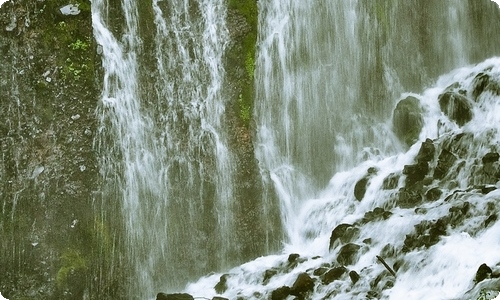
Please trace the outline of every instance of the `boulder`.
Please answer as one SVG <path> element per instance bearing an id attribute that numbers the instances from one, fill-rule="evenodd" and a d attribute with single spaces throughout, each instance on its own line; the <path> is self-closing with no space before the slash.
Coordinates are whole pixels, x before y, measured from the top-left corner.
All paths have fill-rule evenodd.
<path id="1" fill-rule="evenodd" d="M 409 188 L 401 188 L 399 191 L 398 197 L 397 204 L 400 208 L 411 208 L 416 206 L 422 203 L 423 199 L 423 196 L 420 188 L 415 187 Z"/>
<path id="2" fill-rule="evenodd" d="M 271 300 L 283 300 L 287 299 L 287 297 L 291 295 L 291 288 L 287 286 L 283 286 L 271 292 Z"/>
<path id="3" fill-rule="evenodd" d="M 348 271 L 345 267 L 341 266 L 342 267 L 336 267 L 331 269 L 322 276 L 321 275 L 322 283 L 326 285 L 329 284 L 334 281 L 339 279 Z"/>
<path id="4" fill-rule="evenodd" d="M 452 92 L 446 92 L 438 97 L 439 104 L 442 112 L 451 120 L 456 122 L 459 126 L 463 126 L 463 125 L 471 120 L 473 116 L 472 113 L 472 106 L 469 100 L 464 96 L 460 94 Z"/>
<path id="5" fill-rule="evenodd" d="M 313 291 L 314 287 L 315 286 L 314 281 L 310 276 L 309 274 L 305 273 L 300 273 L 292 286 L 290 294 L 295 296 L 302 297 L 306 294 Z"/>
<path id="6" fill-rule="evenodd" d="M 371 177 L 377 173 L 377 169 L 373 167 L 369 167 L 367 171 L 367 174 L 355 184 L 354 191 L 354 195 L 357 200 L 361 201 L 363 198 L 365 194 L 367 186 Z"/>
<path id="7" fill-rule="evenodd" d="M 339 252 L 337 257 L 337 261 L 340 265 L 345 266 L 351 265 L 355 263 L 357 261 L 361 247 L 361 246 L 358 245 L 353 243 L 350 243 L 343 246 L 342 247 Z"/>
<path id="8" fill-rule="evenodd" d="M 334 248 L 340 244 L 340 242 L 345 243 L 350 241 L 356 237 L 357 237 L 359 233 L 359 229 L 354 226 L 355 225 L 348 224 L 342 223 L 344 224 L 339 224 L 332 232 L 330 239 L 329 248 L 330 250 Z"/>
<path id="9" fill-rule="evenodd" d="M 474 101 L 477 101 L 480 95 L 488 91 L 492 93 L 494 95 L 500 95 L 500 84 L 497 82 L 488 74 L 481 72 L 482 73 L 478 73 L 472 82 L 472 96 Z"/>
<path id="10" fill-rule="evenodd" d="M 441 197 L 442 193 L 441 189 L 437 188 L 439 187 L 435 187 L 428 190 L 425 195 L 425 199 L 428 201 L 435 201 L 439 199 Z"/>
<path id="11" fill-rule="evenodd" d="M 216 284 L 214 288 L 217 293 L 220 294 L 224 293 L 227 289 L 227 279 L 229 276 L 229 274 L 225 274 L 220 277 L 220 281 Z"/>
<path id="12" fill-rule="evenodd" d="M 351 280 L 354 283 L 352 284 L 356 284 L 359 281 L 360 277 L 360 275 L 355 271 L 353 270 L 349 272 L 349 276 Z"/>
<path id="13" fill-rule="evenodd" d="M 277 274 L 278 274 L 278 271 L 275 269 L 270 269 L 265 271 L 263 279 L 263 283 L 264 285 L 268 284 L 271 278 Z"/>
<path id="14" fill-rule="evenodd" d="M 435 147 L 432 140 L 428 138 L 423 142 L 422 143 L 420 149 L 416 157 L 416 161 L 421 162 L 429 162 L 434 158 L 435 148 Z"/>
<path id="15" fill-rule="evenodd" d="M 294 253 L 293 253 L 289 255 L 288 260 L 288 261 L 290 264 L 295 263 L 296 263 L 298 259 L 300 256 L 300 254 Z"/>
<path id="16" fill-rule="evenodd" d="M 395 135 L 404 143 L 409 146 L 419 139 L 418 138 L 423 126 L 423 110 L 418 99 L 409 95 L 408 97 L 398 102 L 393 114 L 393 126 Z"/>
<path id="17" fill-rule="evenodd" d="M 230 299 L 218 296 L 216 296 L 211 299 L 213 300 L 228 300 Z"/>
<path id="18" fill-rule="evenodd" d="M 354 195 L 357 200 L 361 201 L 363 198 L 365 194 L 367 185 L 368 184 L 369 178 L 365 177 L 361 179 L 355 184 L 354 191 Z"/>
<path id="19" fill-rule="evenodd" d="M 423 180 L 429 171 L 429 166 L 427 162 L 421 161 L 416 164 L 410 165 L 405 165 L 403 170 L 403 174 L 407 176 L 406 179 L 406 186 L 409 187 L 413 185 L 418 182 Z"/>
<path id="20" fill-rule="evenodd" d="M 433 177 L 436 179 L 441 179 L 448 174 L 449 171 L 454 164 L 457 159 L 457 158 L 454 154 L 449 151 L 445 149 L 443 149 L 440 154 L 438 158 L 438 162 L 436 167 L 434 171 Z"/>
<path id="21" fill-rule="evenodd" d="M 387 211 L 380 207 L 376 207 L 374 210 L 366 212 L 363 218 L 362 219 L 362 223 L 367 223 L 373 221 L 387 220 L 392 214 L 390 211 Z"/>
<path id="22" fill-rule="evenodd" d="M 156 299 L 157 300 L 194 300 L 194 297 L 189 294 L 185 293 L 176 293 L 172 294 L 158 293 Z"/>
<path id="23" fill-rule="evenodd" d="M 482 162 L 484 164 L 493 163 L 498 161 L 500 157 L 499 153 L 495 152 L 489 152 L 491 153 L 487 153 L 484 157 L 483 155 Z"/>
<path id="24" fill-rule="evenodd" d="M 477 283 L 478 283 L 486 279 L 490 278 L 493 272 L 491 268 L 484 263 L 480 265 L 476 273 L 474 281 Z"/>
<path id="25" fill-rule="evenodd" d="M 389 190 L 394 189 L 398 187 L 399 179 L 400 175 L 396 173 L 391 173 L 383 180 L 382 189 L 387 190 Z"/>

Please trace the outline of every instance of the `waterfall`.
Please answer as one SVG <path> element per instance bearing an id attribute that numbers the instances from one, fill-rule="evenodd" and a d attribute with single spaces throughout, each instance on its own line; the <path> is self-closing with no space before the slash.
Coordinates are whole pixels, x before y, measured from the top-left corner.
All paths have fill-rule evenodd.
<path id="1" fill-rule="evenodd" d="M 148 4 L 130 0 L 121 1 L 121 6 L 105 0 L 92 1 L 92 16 L 95 39 L 102 49 L 103 87 L 97 113 L 101 125 L 96 145 L 101 157 L 101 173 L 107 185 L 103 196 L 108 206 L 120 210 L 107 217 L 122 219 L 124 235 L 122 262 L 131 268 L 129 296 L 143 299 L 152 295 L 157 291 L 172 288 L 197 275 L 227 266 L 230 257 L 233 220 L 231 211 L 233 159 L 227 145 L 226 134 L 222 127 L 225 101 L 221 88 L 225 73 L 221 62 L 227 42 L 227 31 L 225 23 L 225 8 L 221 0 L 182 1 L 154 1 Z"/>
<path id="2" fill-rule="evenodd" d="M 256 72 L 256 100 L 254 112 L 256 120 L 256 156 L 260 162 L 265 181 L 275 189 L 280 199 L 283 223 L 290 243 L 299 238 L 293 221 L 303 201 L 317 196 L 336 172 L 347 170 L 367 159 L 376 159 L 400 152 L 404 149 L 393 135 L 389 119 L 396 101 L 402 92 L 418 91 L 432 79 L 448 70 L 485 58 L 496 50 L 493 42 L 487 40 L 487 28 L 472 22 L 473 5 L 465 1 L 447 3 L 436 1 L 379 1 L 367 3 L 360 1 L 291 1 L 270 0 L 260 1 L 259 44 Z M 484 44 L 484 52 L 477 54 L 475 43 Z M 477 42 L 477 32 L 485 37 Z"/>

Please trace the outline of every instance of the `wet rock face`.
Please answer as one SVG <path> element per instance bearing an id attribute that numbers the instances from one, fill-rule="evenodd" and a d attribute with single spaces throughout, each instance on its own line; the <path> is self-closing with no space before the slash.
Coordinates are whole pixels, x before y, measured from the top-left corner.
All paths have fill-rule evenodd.
<path id="1" fill-rule="evenodd" d="M 464 96 L 458 93 L 450 92 L 446 92 L 438 97 L 439 104 L 441 109 L 446 116 L 451 120 L 456 122 L 459 126 L 463 126 L 463 125 L 471 120 L 473 116 L 472 111 L 472 106 L 469 100 Z"/>
<path id="2" fill-rule="evenodd" d="M 484 93 L 488 92 L 494 95 L 500 95 L 500 83 L 495 80 L 490 74 L 484 72 L 480 72 L 482 73 L 477 74 L 472 83 L 473 87 L 472 92 L 472 96 L 475 101 L 478 101 L 478 98 Z"/>
<path id="3" fill-rule="evenodd" d="M 394 132 L 399 139 L 408 146 L 413 144 L 418 138 L 423 126 L 423 115 L 422 117 L 423 110 L 420 105 L 420 101 L 414 97 L 410 96 L 398 102 L 394 111 L 393 116 L 393 122 Z"/>

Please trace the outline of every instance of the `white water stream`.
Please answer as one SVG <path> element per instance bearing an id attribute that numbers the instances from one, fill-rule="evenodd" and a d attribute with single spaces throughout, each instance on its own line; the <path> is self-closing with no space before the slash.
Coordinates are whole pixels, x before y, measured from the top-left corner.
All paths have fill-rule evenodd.
<path id="1" fill-rule="evenodd" d="M 100 129 L 97 147 L 101 154 L 101 170 L 108 187 L 104 197 L 110 206 L 117 206 L 121 210 L 109 218 L 122 218 L 125 235 L 123 259 L 131 268 L 129 276 L 133 282 L 127 294 L 142 299 L 156 291 L 177 286 L 188 278 L 227 266 L 231 245 L 224 241 L 233 240 L 231 200 L 233 195 L 232 160 L 221 124 L 225 103 L 221 90 L 224 73 L 221 62 L 227 42 L 227 30 L 225 26 L 225 6 L 218 0 L 152 2 L 151 15 L 140 15 L 138 1 L 122 0 L 121 12 L 104 0 L 94 0 L 92 4 L 92 15 L 95 38 L 102 49 L 103 89 L 98 110 Z M 151 41 L 141 34 L 141 27 L 150 17 L 154 19 L 155 32 Z M 154 65 L 146 65 L 151 52 L 154 56 Z M 122 17 L 113 19 L 111 13 Z"/>

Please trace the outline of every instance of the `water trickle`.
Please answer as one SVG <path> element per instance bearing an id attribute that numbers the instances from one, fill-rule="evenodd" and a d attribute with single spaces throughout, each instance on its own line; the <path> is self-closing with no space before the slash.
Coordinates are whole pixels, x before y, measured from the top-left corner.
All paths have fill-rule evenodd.
<path id="1" fill-rule="evenodd" d="M 104 75 L 102 95 L 97 112 L 101 125 L 97 143 L 101 156 L 101 171 L 107 184 L 106 201 L 121 211 L 109 218 L 122 218 L 125 236 L 123 260 L 132 267 L 130 277 L 135 282 L 130 285 L 129 295 L 143 299 L 152 295 L 157 291 L 177 286 L 191 277 L 225 266 L 230 258 L 231 245 L 225 241 L 232 240 L 232 215 L 231 210 L 233 162 L 224 131 L 221 127 L 225 104 L 221 90 L 224 74 L 221 63 L 227 40 L 227 30 L 225 26 L 225 8 L 222 1 L 213 0 L 187 1 L 153 1 L 149 9 L 135 1 L 123 1 L 120 15 L 112 17 L 108 13 L 111 8 L 106 0 L 92 1 L 92 15 L 95 38 L 102 48 L 102 63 Z M 144 32 L 151 19 L 154 32 Z M 112 7 L 116 15 L 118 7 Z"/>

